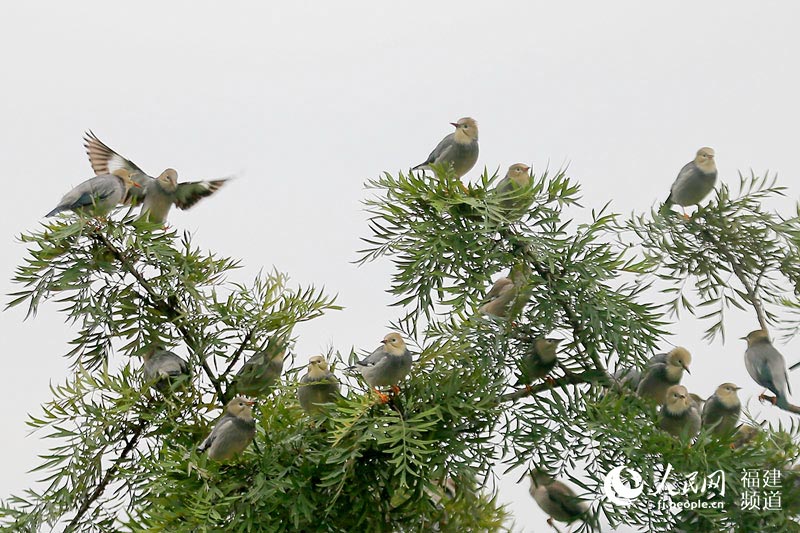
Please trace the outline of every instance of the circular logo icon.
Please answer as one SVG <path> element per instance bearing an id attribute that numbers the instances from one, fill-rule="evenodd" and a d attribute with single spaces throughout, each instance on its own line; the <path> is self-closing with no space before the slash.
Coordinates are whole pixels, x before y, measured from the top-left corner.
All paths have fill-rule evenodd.
<path id="1" fill-rule="evenodd" d="M 641 495 L 644 489 L 644 485 L 642 481 L 642 476 L 636 471 L 623 466 L 618 466 L 611 470 L 607 475 L 604 482 L 604 493 L 608 500 L 617 505 L 622 506 L 627 506 L 631 504 L 634 499 Z M 621 478 L 623 471 L 627 471 L 627 476 L 631 482 L 630 484 Z"/>

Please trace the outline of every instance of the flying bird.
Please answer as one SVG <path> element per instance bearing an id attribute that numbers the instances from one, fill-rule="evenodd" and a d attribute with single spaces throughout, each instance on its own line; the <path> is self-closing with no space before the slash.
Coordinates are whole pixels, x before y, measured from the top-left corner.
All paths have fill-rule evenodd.
<path id="1" fill-rule="evenodd" d="M 64 195 L 56 207 L 44 216 L 50 217 L 67 210 L 75 212 L 90 212 L 97 216 L 105 216 L 119 204 L 123 201 L 131 187 L 138 188 L 138 184 L 132 181 L 130 174 L 126 169 L 116 169 L 111 173 L 103 173 L 81 183 Z"/>
<path id="2" fill-rule="evenodd" d="M 761 329 L 750 332 L 743 340 L 747 341 L 747 348 L 745 354 L 745 365 L 748 372 L 755 382 L 769 390 L 776 396 L 774 402 L 781 410 L 790 408 L 788 397 L 791 392 L 784 356 L 772 345 L 767 331 Z"/>
<path id="3" fill-rule="evenodd" d="M 702 410 L 702 419 L 703 427 L 711 428 L 711 432 L 715 435 L 727 435 L 732 433 L 737 426 L 741 409 L 741 404 L 737 392 L 741 388 L 732 383 L 723 383 L 717 388 L 715 392 L 705 403 Z"/>
<path id="4" fill-rule="evenodd" d="M 390 333 L 381 341 L 381 345 L 367 357 L 357 362 L 351 369 L 356 369 L 361 373 L 368 385 L 374 389 L 384 403 L 388 401 L 388 397 L 379 391 L 379 387 L 391 386 L 395 392 L 399 391 L 397 385 L 410 371 L 412 364 L 412 354 L 407 348 L 402 336 L 397 333 Z"/>
<path id="5" fill-rule="evenodd" d="M 708 147 L 703 147 L 697 151 L 695 159 L 683 166 L 671 188 L 670 193 L 662 209 L 662 214 L 666 214 L 674 204 L 684 207 L 698 204 L 713 190 L 717 177 L 717 170 L 715 162 L 715 153 L 713 149 Z M 683 209 L 684 219 L 688 217 Z"/>
<path id="6" fill-rule="evenodd" d="M 208 457 L 214 460 L 221 461 L 227 460 L 242 452 L 252 441 L 255 435 L 255 421 L 252 415 L 252 408 L 254 402 L 242 396 L 237 396 L 227 404 L 224 414 L 218 420 L 209 436 L 201 443 L 197 450 L 201 453 L 208 450 Z"/>
<path id="7" fill-rule="evenodd" d="M 701 425 L 701 416 L 693 399 L 686 388 L 681 385 L 673 385 L 666 392 L 666 398 L 659 413 L 659 428 L 674 436 L 679 437 L 694 437 L 699 433 Z"/>
<path id="8" fill-rule="evenodd" d="M 118 168 L 129 170 L 132 180 L 140 186 L 125 199 L 126 203 L 142 204 L 140 219 L 156 223 L 164 223 L 173 204 L 183 210 L 190 208 L 203 198 L 211 195 L 221 188 L 228 180 L 224 179 L 178 183 L 178 173 L 172 168 L 165 169 L 156 179 L 150 176 L 134 163 L 120 155 L 101 141 L 91 130 L 84 135 L 84 144 L 93 169 L 98 175 Z"/>
<path id="9" fill-rule="evenodd" d="M 454 132 L 445 136 L 433 150 L 425 161 L 414 167 L 410 170 L 421 170 L 430 169 L 432 164 L 445 165 L 451 165 L 455 174 L 456 178 L 460 178 L 472 169 L 478 158 L 479 151 L 478 142 L 478 128 L 477 123 L 473 118 L 466 117 L 460 119 L 455 123 L 450 124 L 456 128 Z"/>
<path id="10" fill-rule="evenodd" d="M 300 405 L 308 414 L 315 414 L 321 411 L 323 404 L 332 403 L 338 397 L 340 389 L 340 382 L 329 369 L 328 364 L 324 357 L 320 355 L 310 357 L 307 372 L 300 380 L 297 392 Z"/>

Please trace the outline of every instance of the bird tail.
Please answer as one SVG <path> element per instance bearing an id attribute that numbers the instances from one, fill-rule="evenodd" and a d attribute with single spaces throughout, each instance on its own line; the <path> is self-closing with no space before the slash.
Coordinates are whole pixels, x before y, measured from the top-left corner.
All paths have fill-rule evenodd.
<path id="1" fill-rule="evenodd" d="M 673 202 L 671 198 L 671 193 L 670 195 L 663 204 L 660 209 L 660 213 L 663 217 L 664 216 L 668 215 L 671 210 L 671 206 L 673 205 Z"/>
<path id="2" fill-rule="evenodd" d="M 425 170 L 430 168 L 427 162 L 423 162 L 423 163 L 417 165 L 411 168 L 410 171 L 421 170 Z"/>
<path id="3" fill-rule="evenodd" d="M 787 397 L 783 394 L 776 394 L 776 406 L 783 410 L 790 410 L 790 408 L 791 404 L 789 402 Z"/>
<path id="4" fill-rule="evenodd" d="M 45 215 L 45 217 L 51 217 L 59 213 L 64 210 L 64 208 L 59 206 L 55 208 Z"/>

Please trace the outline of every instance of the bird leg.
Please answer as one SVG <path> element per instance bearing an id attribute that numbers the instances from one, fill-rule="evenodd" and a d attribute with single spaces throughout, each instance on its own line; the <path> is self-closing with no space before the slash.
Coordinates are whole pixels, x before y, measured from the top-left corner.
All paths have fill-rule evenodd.
<path id="1" fill-rule="evenodd" d="M 552 376 L 548 375 L 543 378 L 544 382 L 548 384 L 550 387 L 554 387 L 556 383 L 554 378 Z"/>
<path id="2" fill-rule="evenodd" d="M 765 401 L 772 404 L 773 405 L 777 405 L 777 397 L 767 395 L 765 389 L 759 396 L 759 400 L 763 402 Z"/>
<path id="3" fill-rule="evenodd" d="M 378 395 L 381 401 L 381 403 L 385 404 L 389 402 L 390 399 L 389 396 L 381 392 L 376 388 L 373 388 L 374 392 Z"/>
<path id="4" fill-rule="evenodd" d="M 551 517 L 549 517 L 547 521 L 547 524 L 557 532 L 555 533 L 561 533 L 560 531 L 554 523 L 553 518 Z"/>

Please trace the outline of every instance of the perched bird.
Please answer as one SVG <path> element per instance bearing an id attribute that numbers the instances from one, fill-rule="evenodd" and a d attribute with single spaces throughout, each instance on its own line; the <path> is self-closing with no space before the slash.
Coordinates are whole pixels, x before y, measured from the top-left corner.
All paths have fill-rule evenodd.
<path id="1" fill-rule="evenodd" d="M 297 391 L 299 402 L 304 411 L 310 414 L 315 414 L 321 410 L 321 404 L 333 403 L 338 396 L 340 389 L 340 385 L 339 381 L 336 377 L 329 369 L 328 364 L 324 357 L 320 355 L 316 355 L 309 358 L 308 371 L 301 379 Z"/>
<path id="2" fill-rule="evenodd" d="M 389 398 L 378 391 L 378 387 L 391 386 L 395 392 L 400 391 L 396 384 L 409 373 L 412 363 L 412 356 L 400 334 L 396 333 L 390 333 L 381 341 L 382 345 L 365 358 L 357 362 L 351 369 L 356 369 L 361 373 L 368 385 L 374 389 L 385 403 Z"/>
<path id="3" fill-rule="evenodd" d="M 749 444 L 758 436 L 761 430 L 758 427 L 746 424 L 741 424 L 734 435 L 734 440 L 731 446 L 733 449 L 737 449 Z"/>
<path id="4" fill-rule="evenodd" d="M 48 217 L 53 216 L 68 209 L 74 212 L 81 212 L 89 210 L 97 216 L 105 216 L 124 199 L 132 187 L 139 187 L 136 183 L 131 180 L 130 173 L 125 169 L 116 169 L 111 173 L 100 174 L 81 183 L 64 195 L 59 203 L 55 208 L 44 216 Z"/>
<path id="5" fill-rule="evenodd" d="M 521 163 L 518 163 L 510 166 L 505 176 L 498 184 L 494 190 L 501 199 L 501 205 L 507 208 L 522 207 L 526 200 L 519 197 L 519 191 L 530 186 L 531 180 L 531 176 L 529 173 L 531 167 Z"/>
<path id="6" fill-rule="evenodd" d="M 768 334 L 764 329 L 753 331 L 743 338 L 747 343 L 748 347 L 745 353 L 745 365 L 750 375 L 756 383 L 770 390 L 775 396 L 774 403 L 783 410 L 789 408 L 788 396 L 791 392 L 784 357 L 771 343 Z"/>
<path id="7" fill-rule="evenodd" d="M 702 410 L 702 419 L 703 427 L 710 428 L 713 434 L 718 435 L 727 435 L 733 432 L 737 425 L 741 409 L 741 405 L 737 392 L 741 388 L 732 383 L 723 383 L 717 388 L 715 392 L 705 403 Z"/>
<path id="8" fill-rule="evenodd" d="M 662 209 L 662 213 L 667 213 L 673 204 L 679 205 L 683 208 L 692 205 L 697 205 L 713 190 L 717 177 L 717 170 L 715 162 L 715 153 L 713 149 L 708 147 L 703 147 L 697 151 L 695 159 L 687 164 L 682 168 L 673 184 L 669 195 Z M 683 210 L 684 217 L 689 218 Z"/>
<path id="9" fill-rule="evenodd" d="M 224 414 L 218 420 L 209 436 L 198 446 L 198 452 L 208 451 L 208 458 L 220 461 L 227 460 L 240 453 L 248 446 L 255 436 L 255 421 L 252 415 L 252 407 L 255 403 L 242 396 L 237 396 L 227 404 Z"/>
<path id="10" fill-rule="evenodd" d="M 213 194 L 226 183 L 227 179 L 178 183 L 178 176 L 176 170 L 169 168 L 165 170 L 156 178 L 149 176 L 134 163 L 115 152 L 96 137 L 92 131 L 85 133 L 84 142 L 91 165 L 96 174 L 107 173 L 111 169 L 127 169 L 133 180 L 139 187 L 126 198 L 126 203 L 142 204 L 141 219 L 157 223 L 164 223 L 173 204 L 182 209 L 189 209 L 203 198 Z"/>
<path id="11" fill-rule="evenodd" d="M 659 428 L 675 436 L 679 437 L 683 436 L 694 437 L 699 433 L 701 425 L 701 416 L 698 410 L 697 406 L 685 387 L 681 385 L 673 385 L 666 391 L 666 399 L 661 408 L 659 415 Z"/>
<path id="12" fill-rule="evenodd" d="M 162 392 L 166 392 L 174 384 L 180 381 L 181 376 L 187 378 L 191 375 L 186 361 L 173 352 L 161 348 L 153 347 L 142 355 L 144 363 L 142 368 L 143 376 L 146 383 L 152 384 Z"/>
<path id="13" fill-rule="evenodd" d="M 504 277 L 497 280 L 487 294 L 485 300 L 486 302 L 479 308 L 479 312 L 497 317 L 505 317 L 509 306 L 518 293 L 515 285 L 510 278 Z"/>
<path id="14" fill-rule="evenodd" d="M 641 380 L 642 372 L 633 366 L 628 368 L 620 368 L 611 374 L 613 378 L 620 386 L 635 392 L 637 389 Z"/>
<path id="15" fill-rule="evenodd" d="M 691 355 L 685 348 L 677 347 L 666 354 L 658 354 L 649 360 L 637 388 L 637 394 L 641 397 L 653 400 L 660 404 L 665 402 L 667 388 L 679 384 L 685 370 L 688 374 L 691 361 Z"/>
<path id="16" fill-rule="evenodd" d="M 232 381 L 230 389 L 237 394 L 252 396 L 261 396 L 269 394 L 280 377 L 282 372 L 286 353 L 286 338 L 273 336 L 269 341 L 265 349 L 254 354 L 247 360 Z"/>
<path id="17" fill-rule="evenodd" d="M 442 139 L 424 162 L 412 168 L 411 170 L 430 169 L 430 164 L 451 165 L 457 178 L 464 176 L 475 164 L 478 158 L 478 131 L 477 122 L 470 117 L 460 118 L 457 123 L 450 123 L 456 128 L 455 132 L 449 134 Z"/>
<path id="18" fill-rule="evenodd" d="M 529 492 L 539 506 L 551 518 L 547 521 L 551 526 L 554 519 L 568 524 L 581 519 L 585 519 L 588 509 L 587 503 L 578 497 L 573 490 L 563 483 L 553 478 L 545 472 L 537 469 L 530 472 L 531 482 Z"/>
<path id="19" fill-rule="evenodd" d="M 518 363 L 519 369 L 521 374 L 518 384 L 530 385 L 535 380 L 547 376 L 557 363 L 557 358 L 556 351 L 559 344 L 564 339 L 546 338 L 539 338 L 534 341 L 532 350 L 522 356 Z"/>

